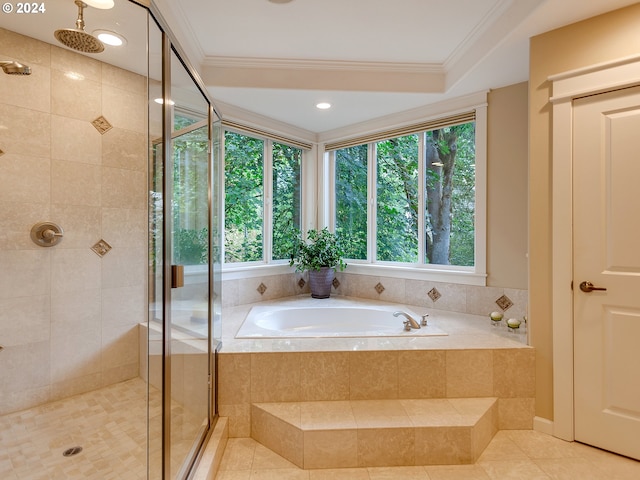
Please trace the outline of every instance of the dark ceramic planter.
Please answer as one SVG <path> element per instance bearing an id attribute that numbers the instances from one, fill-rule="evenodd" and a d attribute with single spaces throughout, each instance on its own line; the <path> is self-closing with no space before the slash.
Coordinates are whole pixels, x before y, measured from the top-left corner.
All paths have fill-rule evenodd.
<path id="1" fill-rule="evenodd" d="M 334 268 L 326 267 L 321 267 L 320 271 L 310 270 L 309 273 L 309 281 L 312 298 L 316 298 L 321 299 L 330 297 L 331 289 L 335 271 Z"/>

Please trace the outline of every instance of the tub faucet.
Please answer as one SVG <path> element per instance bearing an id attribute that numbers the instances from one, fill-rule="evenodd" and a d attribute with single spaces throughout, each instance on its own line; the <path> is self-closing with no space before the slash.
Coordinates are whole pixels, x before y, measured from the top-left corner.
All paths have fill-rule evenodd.
<path id="1" fill-rule="evenodd" d="M 409 331 L 412 329 L 420 329 L 421 327 L 419 323 L 410 316 L 410 315 L 403 311 L 396 311 L 392 313 L 394 317 L 397 317 L 401 315 L 405 317 L 407 320 L 403 322 L 405 326 L 405 330 Z"/>

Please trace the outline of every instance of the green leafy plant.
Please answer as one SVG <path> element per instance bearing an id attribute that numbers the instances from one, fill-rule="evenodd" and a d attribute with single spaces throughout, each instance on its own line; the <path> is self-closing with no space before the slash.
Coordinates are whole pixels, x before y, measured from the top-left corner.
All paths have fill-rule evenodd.
<path id="1" fill-rule="evenodd" d="M 343 270 L 347 265 L 343 260 L 343 251 L 336 235 L 332 233 L 325 227 L 321 230 L 308 230 L 306 242 L 299 235 L 294 245 L 294 250 L 291 255 L 290 266 L 296 266 L 296 271 L 301 272 L 308 270 L 319 270 L 323 267 L 328 267 Z"/>

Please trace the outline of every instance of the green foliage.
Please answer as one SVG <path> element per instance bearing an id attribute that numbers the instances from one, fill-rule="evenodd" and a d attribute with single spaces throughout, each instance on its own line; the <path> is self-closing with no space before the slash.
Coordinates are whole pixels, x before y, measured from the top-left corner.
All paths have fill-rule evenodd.
<path id="1" fill-rule="evenodd" d="M 307 233 L 307 241 L 303 240 L 300 234 L 296 239 L 293 250 L 290 257 L 290 266 L 296 266 L 296 271 L 319 270 L 323 267 L 330 267 L 342 270 L 346 268 L 346 264 L 343 260 L 343 251 L 336 235 L 332 233 L 326 227 L 321 230 L 309 230 Z"/>
<path id="2" fill-rule="evenodd" d="M 341 238 L 346 258 L 367 260 L 367 145 L 354 146 L 336 151 L 336 233 Z"/>
<path id="3" fill-rule="evenodd" d="M 225 262 L 242 262 L 262 260 L 263 256 L 262 244 L 263 232 L 263 161 L 264 141 L 231 132 L 225 132 Z"/>
<path id="4" fill-rule="evenodd" d="M 199 230 L 181 229 L 175 229 L 173 239 L 174 257 L 173 261 L 177 264 L 188 265 L 198 265 L 207 264 L 208 258 L 208 229 L 204 228 Z"/>
<path id="5" fill-rule="evenodd" d="M 273 194 L 272 211 L 273 215 L 272 246 L 272 259 L 277 260 L 288 259 L 295 245 L 293 240 L 300 229 L 301 195 L 301 180 L 300 173 L 302 152 L 299 148 L 277 143 L 273 143 Z"/>

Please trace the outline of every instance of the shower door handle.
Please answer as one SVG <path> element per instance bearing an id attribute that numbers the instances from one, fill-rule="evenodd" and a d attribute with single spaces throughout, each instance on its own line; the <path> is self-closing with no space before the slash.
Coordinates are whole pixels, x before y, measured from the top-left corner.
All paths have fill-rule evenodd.
<path id="1" fill-rule="evenodd" d="M 171 288 L 180 288 L 184 286 L 184 265 L 171 265 Z"/>

